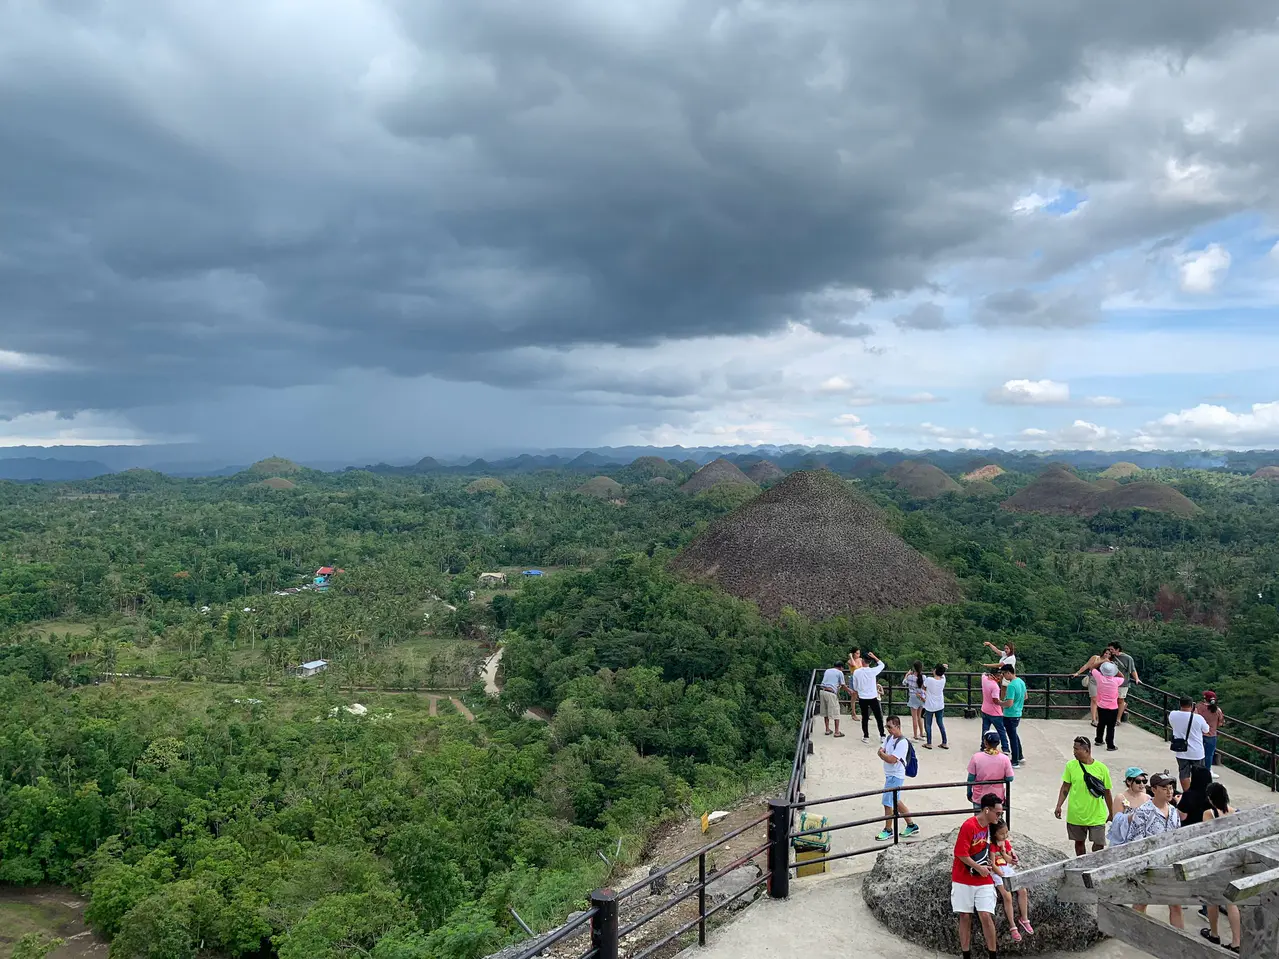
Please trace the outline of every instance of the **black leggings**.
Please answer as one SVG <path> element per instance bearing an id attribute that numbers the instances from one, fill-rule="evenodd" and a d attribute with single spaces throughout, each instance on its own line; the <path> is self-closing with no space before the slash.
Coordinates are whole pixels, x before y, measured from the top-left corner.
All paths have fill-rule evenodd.
<path id="1" fill-rule="evenodd" d="M 884 738 L 885 730 L 880 702 L 878 699 L 859 699 L 861 715 L 861 721 L 864 738 L 869 738 L 869 719 L 872 711 L 878 727 L 879 737 Z"/>
<path id="2" fill-rule="evenodd" d="M 1111 709 L 1098 707 L 1098 721 L 1096 731 L 1095 743 L 1100 746 L 1103 742 L 1109 747 L 1115 747 L 1114 739 L 1119 709 L 1115 708 Z"/>

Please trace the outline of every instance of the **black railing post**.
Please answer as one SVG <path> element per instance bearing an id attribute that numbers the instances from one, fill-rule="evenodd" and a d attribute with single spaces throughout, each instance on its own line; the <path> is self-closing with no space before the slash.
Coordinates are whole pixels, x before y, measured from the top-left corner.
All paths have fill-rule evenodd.
<path id="1" fill-rule="evenodd" d="M 966 710 L 971 711 L 973 707 L 972 700 L 972 675 L 970 672 L 966 677 Z"/>
<path id="2" fill-rule="evenodd" d="M 769 803 L 768 840 L 769 844 L 768 861 L 771 875 L 768 883 L 769 897 L 776 899 L 786 899 L 789 894 L 789 830 L 791 809 L 788 803 L 778 799 L 771 799 Z"/>
<path id="3" fill-rule="evenodd" d="M 1045 677 L 1046 682 L 1045 691 L 1044 718 L 1051 719 L 1051 674 L 1047 674 Z"/>
<path id="4" fill-rule="evenodd" d="M 892 791 L 893 805 L 893 845 L 899 844 L 899 814 L 898 809 L 899 791 L 895 786 Z"/>
<path id="5" fill-rule="evenodd" d="M 705 853 L 701 852 L 698 858 L 698 873 L 699 889 L 698 898 L 699 920 L 698 928 L 699 946 L 706 946 L 706 870 Z"/>
<path id="6" fill-rule="evenodd" d="M 1279 791 L 1279 750 L 1276 745 L 1279 744 L 1279 738 L 1272 734 L 1270 738 L 1271 742 L 1270 754 L 1271 776 L 1271 787 L 1272 791 Z"/>
<path id="7" fill-rule="evenodd" d="M 590 906 L 596 910 L 591 922 L 591 945 L 595 959 L 618 959 L 619 951 L 618 922 L 618 902 L 613 889 L 600 889 L 592 892 L 590 896 Z"/>
<path id="8" fill-rule="evenodd" d="M 1167 693 L 1161 691 L 1163 705 L 1162 714 L 1162 737 L 1166 742 L 1169 736 L 1168 705 L 1168 698 Z"/>

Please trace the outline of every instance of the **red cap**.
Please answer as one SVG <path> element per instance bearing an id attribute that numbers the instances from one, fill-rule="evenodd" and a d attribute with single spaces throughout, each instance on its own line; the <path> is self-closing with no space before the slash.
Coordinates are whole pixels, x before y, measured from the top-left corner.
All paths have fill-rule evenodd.
<path id="1" fill-rule="evenodd" d="M 1205 701 L 1213 701 L 1217 699 L 1216 693 L 1211 690 L 1205 690 L 1203 693 L 1203 697 Z"/>

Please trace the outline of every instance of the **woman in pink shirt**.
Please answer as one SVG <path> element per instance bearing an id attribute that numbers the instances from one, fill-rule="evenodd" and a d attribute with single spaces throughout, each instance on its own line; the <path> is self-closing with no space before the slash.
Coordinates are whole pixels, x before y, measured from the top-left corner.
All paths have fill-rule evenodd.
<path id="1" fill-rule="evenodd" d="M 1107 661 L 1102 663 L 1091 672 L 1097 691 L 1097 712 L 1098 718 L 1095 745 L 1101 745 L 1104 741 L 1108 751 L 1117 751 L 1114 739 L 1119 712 L 1119 691 L 1124 679 L 1115 663 Z"/>
<path id="2" fill-rule="evenodd" d="M 1004 692 L 1000 679 L 1002 667 L 997 667 L 982 675 L 982 699 L 981 710 L 983 743 L 986 733 L 992 730 L 997 732 L 1002 749 L 1007 752 L 1009 747 L 1005 725 L 1003 719 L 1003 708 Z"/>
<path id="3" fill-rule="evenodd" d="M 1002 752 L 998 733 L 992 730 L 983 734 L 983 748 L 972 756 L 967 769 L 969 783 L 979 783 L 995 781 L 988 785 L 972 785 L 971 790 L 971 799 L 975 807 L 980 808 L 982 798 L 988 794 L 993 794 L 1007 806 L 1005 780 L 1011 781 L 1014 777 L 1014 772 L 1009 756 Z"/>

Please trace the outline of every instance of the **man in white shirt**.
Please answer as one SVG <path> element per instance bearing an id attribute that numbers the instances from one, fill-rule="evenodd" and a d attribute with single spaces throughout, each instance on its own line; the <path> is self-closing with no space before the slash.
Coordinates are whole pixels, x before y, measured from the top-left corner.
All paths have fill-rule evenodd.
<path id="1" fill-rule="evenodd" d="M 1186 744 L 1186 749 L 1174 752 L 1178 762 L 1178 775 L 1183 792 L 1189 788 L 1192 770 L 1196 767 L 1204 767 L 1205 749 L 1203 737 L 1209 730 L 1206 720 L 1194 710 L 1194 700 L 1188 697 L 1181 697 L 1178 710 L 1169 713 L 1168 721 L 1170 733 L 1173 740 L 1182 739 Z"/>
<path id="2" fill-rule="evenodd" d="M 825 670 L 819 688 L 822 715 L 825 725 L 825 735 L 832 735 L 831 723 L 833 718 L 834 726 L 833 736 L 841 738 L 845 735 L 839 728 L 840 716 L 838 693 L 840 688 L 849 688 L 840 662 Z"/>
<path id="3" fill-rule="evenodd" d="M 878 751 L 878 755 L 884 765 L 885 781 L 884 791 L 881 797 L 885 817 L 884 828 L 875 839 L 880 842 L 890 841 L 893 837 L 893 818 L 894 808 L 905 820 L 907 825 L 902 833 L 903 838 L 916 835 L 921 829 L 911 818 L 909 809 L 900 799 L 900 792 L 893 791 L 905 785 L 906 765 L 910 750 L 910 742 L 902 737 L 899 717 L 890 717 L 887 721 L 887 735 Z"/>
<path id="4" fill-rule="evenodd" d="M 865 655 L 866 664 L 853 672 L 853 689 L 859 701 L 863 734 L 863 742 L 869 743 L 869 718 L 872 712 L 875 717 L 880 738 L 885 737 L 885 727 L 879 697 L 877 678 L 886 665 L 868 650 Z"/>

